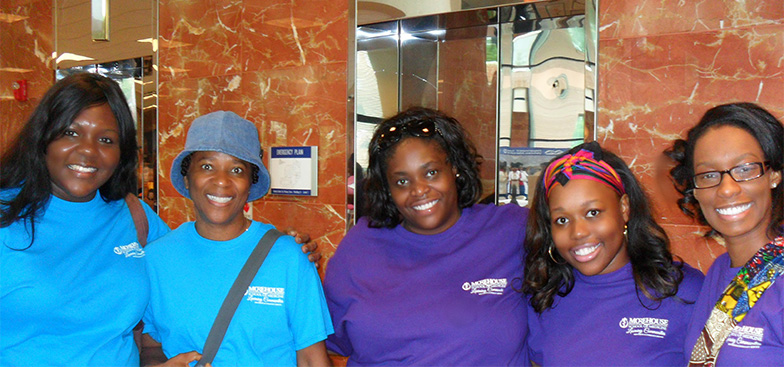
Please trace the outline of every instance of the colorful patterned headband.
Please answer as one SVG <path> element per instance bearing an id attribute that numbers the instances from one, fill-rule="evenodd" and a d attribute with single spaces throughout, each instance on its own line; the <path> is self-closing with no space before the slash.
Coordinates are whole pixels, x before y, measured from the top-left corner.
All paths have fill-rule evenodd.
<path id="1" fill-rule="evenodd" d="M 563 187 L 570 179 L 587 179 L 602 183 L 610 187 L 621 196 L 625 194 L 625 188 L 618 174 L 611 166 L 601 159 L 601 149 L 596 142 L 584 144 L 584 148 L 573 154 L 568 154 L 551 163 L 546 169 L 543 176 L 543 181 L 546 197 L 549 198 L 550 193 L 555 183 L 560 183 Z"/>

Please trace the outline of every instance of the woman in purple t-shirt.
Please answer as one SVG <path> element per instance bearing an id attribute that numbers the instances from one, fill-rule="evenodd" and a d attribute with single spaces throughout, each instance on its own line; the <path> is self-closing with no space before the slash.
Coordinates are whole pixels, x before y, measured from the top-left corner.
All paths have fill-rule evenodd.
<path id="1" fill-rule="evenodd" d="M 478 167 L 478 154 L 457 120 L 436 111 L 416 107 L 380 123 L 370 144 L 370 161 L 365 186 L 365 214 L 343 239 L 326 267 L 325 292 L 335 331 L 327 340 L 328 349 L 348 357 L 348 365 L 464 366 L 511 366 L 527 364 L 525 349 L 527 318 L 525 299 L 517 292 L 522 278 L 523 243 L 527 210 L 516 205 L 495 206 L 475 204 L 482 191 Z"/>
<path id="2" fill-rule="evenodd" d="M 718 106 L 707 111 L 698 124 L 689 131 L 686 140 L 678 140 L 667 153 L 680 163 L 671 172 L 683 197 L 678 201 L 683 210 L 711 227 L 710 235 L 720 235 L 728 251 L 717 258 L 709 270 L 695 307 L 693 319 L 688 329 L 685 351 L 691 365 L 701 366 L 714 364 L 718 366 L 741 365 L 784 366 L 784 281 L 779 278 L 784 269 L 784 239 L 782 231 L 784 220 L 784 190 L 781 185 L 784 162 L 784 126 L 767 111 L 751 103 L 738 103 Z"/>
<path id="3" fill-rule="evenodd" d="M 644 192 L 628 167 L 620 158 L 591 142 L 576 147 L 552 160 L 545 170 L 534 194 L 526 239 L 527 259 L 524 292 L 530 296 L 528 349 L 531 360 L 536 364 L 549 366 L 564 365 L 598 366 L 619 365 L 669 366 L 683 363 L 682 346 L 684 333 L 703 277 L 699 271 L 674 261 L 668 247 L 670 242 L 663 229 L 654 221 Z"/>

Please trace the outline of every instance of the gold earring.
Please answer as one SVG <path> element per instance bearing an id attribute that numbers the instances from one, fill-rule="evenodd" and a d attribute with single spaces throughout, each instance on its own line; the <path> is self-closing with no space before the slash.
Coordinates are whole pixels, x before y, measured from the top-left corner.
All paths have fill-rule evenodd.
<path id="1" fill-rule="evenodd" d="M 552 253 L 552 250 L 554 246 L 549 246 L 548 251 L 550 257 L 552 261 L 556 264 L 561 265 L 566 264 L 566 262 L 558 262 L 554 257 Z"/>
<path id="2" fill-rule="evenodd" d="M 624 225 L 624 229 L 623 233 L 624 237 L 627 237 L 628 228 L 626 224 Z"/>

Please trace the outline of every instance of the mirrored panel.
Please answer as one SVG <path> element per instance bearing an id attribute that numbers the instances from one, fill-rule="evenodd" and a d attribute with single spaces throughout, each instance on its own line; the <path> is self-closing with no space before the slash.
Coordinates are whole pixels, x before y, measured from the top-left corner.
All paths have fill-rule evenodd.
<path id="1" fill-rule="evenodd" d="M 441 110 L 458 119 L 467 129 L 484 160 L 481 174 L 484 190 L 482 202 L 527 205 L 527 175 L 536 176 L 536 167 L 564 149 L 593 138 L 595 114 L 595 32 L 587 28 L 597 23 L 588 19 L 596 12 L 586 11 L 586 2 L 571 0 L 533 2 L 401 19 L 358 26 L 356 30 L 356 92 L 355 99 L 356 119 L 353 149 L 355 160 L 348 165 L 356 188 L 352 197 L 356 213 L 349 213 L 349 218 L 361 217 L 361 178 L 368 161 L 367 146 L 377 123 L 411 106 L 424 106 Z M 595 7 L 595 2 L 589 0 L 587 4 Z"/>
<path id="2" fill-rule="evenodd" d="M 588 60 L 586 12 L 583 6 L 573 3 L 571 8 L 556 5 L 565 5 L 553 2 L 539 4 L 535 6 L 518 6 L 514 17 L 501 24 L 501 38 L 499 52 L 502 61 L 500 73 L 502 87 L 499 92 L 498 149 L 498 172 L 496 182 L 496 197 L 499 204 L 513 203 L 524 206 L 528 204 L 528 196 L 539 174 L 541 164 L 547 162 L 554 156 L 573 146 L 592 139 L 594 122 L 593 89 L 586 87 L 586 81 L 592 77 L 593 64 Z"/>

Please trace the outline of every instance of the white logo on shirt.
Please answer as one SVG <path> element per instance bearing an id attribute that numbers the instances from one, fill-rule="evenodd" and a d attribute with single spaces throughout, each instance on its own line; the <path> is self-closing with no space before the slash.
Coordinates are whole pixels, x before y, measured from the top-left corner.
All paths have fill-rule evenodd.
<path id="1" fill-rule="evenodd" d="M 618 325 L 623 329 L 626 329 L 626 333 L 637 336 L 641 336 L 659 338 L 665 338 L 669 322 L 669 319 L 651 318 L 647 317 L 643 318 L 629 318 L 623 317 Z"/>
<path id="2" fill-rule="evenodd" d="M 249 286 L 245 294 L 247 300 L 254 303 L 259 304 L 277 306 L 282 306 L 284 302 L 285 289 L 283 288 L 257 286 Z"/>
<path id="3" fill-rule="evenodd" d="M 485 295 L 489 294 L 496 295 L 502 295 L 504 290 L 507 285 L 507 279 L 504 278 L 498 279 L 490 278 L 472 282 L 465 282 L 462 286 L 463 291 L 470 291 L 471 294 Z"/>
<path id="4" fill-rule="evenodd" d="M 114 253 L 119 255 L 123 255 L 127 258 L 128 257 L 141 258 L 145 256 L 145 252 L 141 246 L 138 242 L 133 242 L 129 244 L 122 246 L 118 246 L 114 248 Z"/>
<path id="5" fill-rule="evenodd" d="M 762 343 L 764 334 L 764 330 L 763 328 L 747 326 L 736 326 L 731 332 L 726 340 L 726 344 L 735 347 L 749 349 L 759 349 Z"/>

